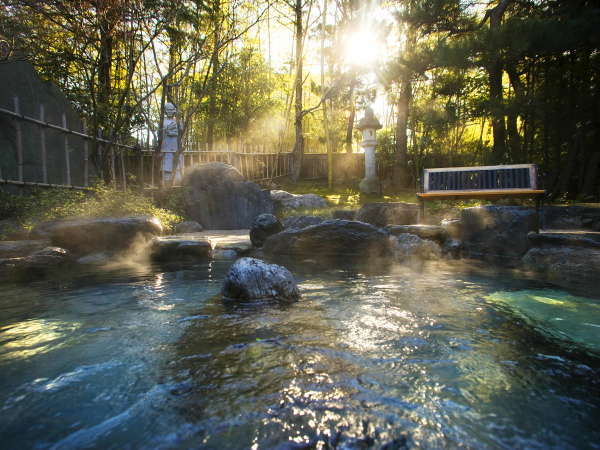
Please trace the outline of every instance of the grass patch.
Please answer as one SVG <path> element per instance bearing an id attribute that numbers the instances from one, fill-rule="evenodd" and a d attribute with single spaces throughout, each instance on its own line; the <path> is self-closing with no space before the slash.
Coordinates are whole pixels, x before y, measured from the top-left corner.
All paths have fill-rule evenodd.
<path id="1" fill-rule="evenodd" d="M 97 217 L 108 216 L 113 217 L 136 216 L 156 216 L 161 222 L 166 231 L 170 231 L 175 224 L 183 220 L 182 216 L 171 209 L 157 206 L 152 199 L 145 196 L 141 193 L 133 191 L 119 191 L 103 186 L 98 186 L 87 192 L 65 189 L 40 189 L 27 196 L 13 195 L 0 191 L 0 219 L 9 219 L 12 224 L 13 231 L 10 226 L 0 231 L 0 238 L 4 239 L 9 233 L 22 229 L 29 231 L 37 224 L 46 221 L 71 217 Z"/>

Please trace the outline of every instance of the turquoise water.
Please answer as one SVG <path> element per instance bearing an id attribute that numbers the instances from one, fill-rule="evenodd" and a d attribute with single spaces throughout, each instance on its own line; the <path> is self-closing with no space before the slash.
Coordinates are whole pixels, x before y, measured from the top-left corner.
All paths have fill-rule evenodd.
<path id="1" fill-rule="evenodd" d="M 546 332 L 545 320 L 557 315 L 533 316 L 528 308 L 530 299 L 546 305 L 561 301 L 585 303 L 586 322 L 598 324 L 597 299 L 576 298 L 544 286 L 505 277 L 481 277 L 443 266 L 421 272 L 400 269 L 368 274 L 357 269 L 319 271 L 294 267 L 304 297 L 295 304 L 257 303 L 239 305 L 224 303 L 218 295 L 227 262 L 181 269 L 119 270 L 102 274 L 81 274 L 60 280 L 3 286 L 0 304 L 0 442 L 1 448 L 384 448 L 600 448 L 600 359 L 589 346 L 590 334 L 581 342 Z"/>

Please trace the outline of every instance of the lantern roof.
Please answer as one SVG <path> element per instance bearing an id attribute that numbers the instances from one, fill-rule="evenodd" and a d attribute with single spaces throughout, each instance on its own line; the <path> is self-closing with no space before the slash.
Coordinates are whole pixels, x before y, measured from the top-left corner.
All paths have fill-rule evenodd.
<path id="1" fill-rule="evenodd" d="M 361 131 L 367 129 L 373 129 L 377 130 L 382 128 L 381 123 L 377 120 L 371 107 L 366 107 L 364 116 L 358 123 L 357 128 Z"/>

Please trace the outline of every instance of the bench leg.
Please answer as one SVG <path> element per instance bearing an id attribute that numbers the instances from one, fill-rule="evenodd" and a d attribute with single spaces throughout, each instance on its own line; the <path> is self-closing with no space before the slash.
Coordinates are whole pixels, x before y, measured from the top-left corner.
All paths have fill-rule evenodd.
<path id="1" fill-rule="evenodd" d="M 418 224 L 423 224 L 425 219 L 425 204 L 424 199 L 423 199 L 419 197 L 418 200 L 419 207 L 418 214 Z"/>
<path id="2" fill-rule="evenodd" d="M 539 233 L 541 227 L 543 230 L 543 197 L 537 197 L 536 200 L 536 212 L 537 218 L 536 229 L 536 233 Z"/>

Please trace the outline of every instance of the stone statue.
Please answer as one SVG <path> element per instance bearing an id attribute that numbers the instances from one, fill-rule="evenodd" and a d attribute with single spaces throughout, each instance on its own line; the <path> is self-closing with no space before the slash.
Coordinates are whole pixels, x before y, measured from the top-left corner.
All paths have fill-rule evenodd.
<path id="1" fill-rule="evenodd" d="M 180 126 L 176 118 L 177 110 L 176 106 L 168 101 L 164 108 L 165 116 L 163 120 L 163 136 L 161 148 L 162 156 L 162 174 L 164 182 L 173 180 L 179 182 L 182 180 L 183 168 L 184 163 L 183 154 L 180 154 L 176 172 L 173 175 L 175 159 L 175 155 L 178 150 L 178 141 Z"/>

